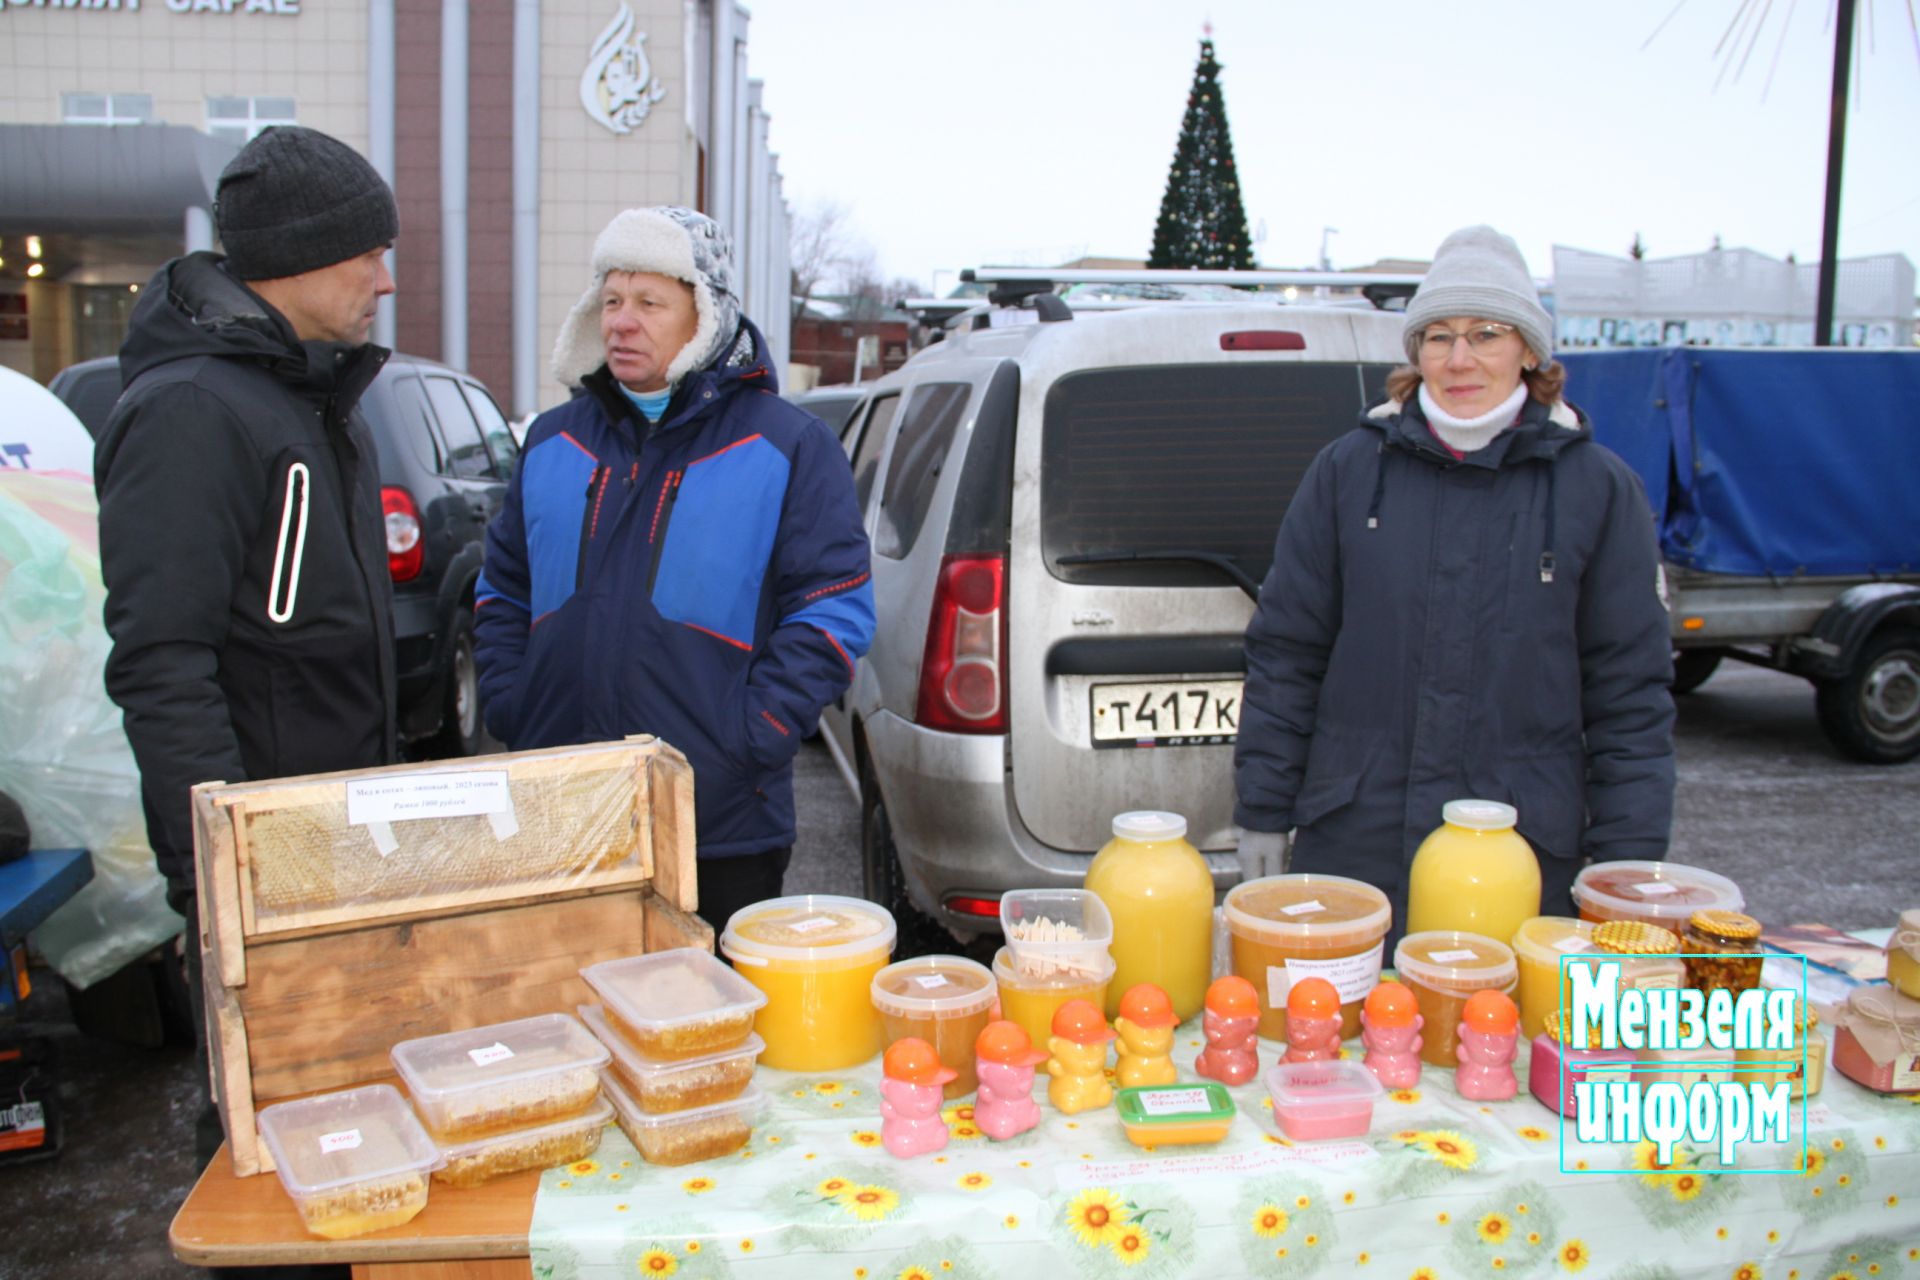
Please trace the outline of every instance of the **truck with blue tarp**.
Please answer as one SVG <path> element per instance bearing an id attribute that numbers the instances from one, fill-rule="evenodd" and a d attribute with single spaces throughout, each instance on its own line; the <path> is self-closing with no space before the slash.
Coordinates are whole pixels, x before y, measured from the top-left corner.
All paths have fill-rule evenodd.
<path id="1" fill-rule="evenodd" d="M 1641 477 L 1656 519 L 1669 588 L 1678 693 L 1689 692 L 1728 657 L 1796 674 L 1813 682 L 1821 728 L 1840 752 L 1865 761 L 1890 764 L 1920 755 L 1920 352 L 1674 347 L 1562 354 L 1568 369 L 1567 397 L 1590 416 L 1597 439 L 1621 455 Z"/>

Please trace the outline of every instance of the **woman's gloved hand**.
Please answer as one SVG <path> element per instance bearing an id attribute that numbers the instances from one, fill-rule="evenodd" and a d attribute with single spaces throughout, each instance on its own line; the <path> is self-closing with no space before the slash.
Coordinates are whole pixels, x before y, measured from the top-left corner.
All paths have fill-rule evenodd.
<path id="1" fill-rule="evenodd" d="M 1285 832 L 1265 832 L 1240 829 L 1237 855 L 1241 869 L 1243 882 L 1263 877 L 1281 874 L 1284 869 L 1291 842 L 1290 834 Z"/>

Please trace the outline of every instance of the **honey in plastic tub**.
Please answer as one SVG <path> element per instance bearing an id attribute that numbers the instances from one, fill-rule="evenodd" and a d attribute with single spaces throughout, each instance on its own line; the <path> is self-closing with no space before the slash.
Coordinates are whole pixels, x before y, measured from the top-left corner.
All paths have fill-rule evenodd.
<path id="1" fill-rule="evenodd" d="M 870 998 L 882 1021 L 886 1043 L 914 1037 L 931 1045 L 942 1064 L 957 1074 L 944 1085 L 944 1096 L 950 1099 L 973 1093 L 977 1087 L 974 1044 L 992 1017 L 998 993 L 992 971 L 974 961 L 953 955 L 932 955 L 893 963 L 874 976 Z"/>
<path id="2" fill-rule="evenodd" d="M 1403 982 L 1413 993 L 1422 1018 L 1420 1058 L 1430 1066 L 1456 1066 L 1457 1028 L 1468 998 L 1482 989 L 1511 993 L 1517 983 L 1518 969 L 1513 949 L 1489 937 L 1458 931 L 1431 931 L 1406 935 L 1397 945 L 1393 968 Z"/>
<path id="3" fill-rule="evenodd" d="M 427 1206 L 429 1174 L 443 1162 L 440 1152 L 398 1090 L 389 1085 L 373 1085 L 264 1107 L 257 1116 L 261 1136 L 273 1157 L 277 1173 L 309 1233 L 329 1239 L 344 1239 L 405 1224 Z"/>
<path id="4" fill-rule="evenodd" d="M 1342 997 L 1342 1039 L 1358 1036 L 1361 1003 L 1378 981 L 1392 909 L 1384 893 L 1369 884 L 1349 878 L 1309 873 L 1275 876 L 1244 882 L 1226 894 L 1224 914 L 1231 940 L 1232 971 L 1253 984 L 1261 1002 L 1260 1037 L 1273 1040 L 1286 1040 L 1285 1004 L 1292 981 L 1316 975 L 1330 981 Z"/>
<path id="5" fill-rule="evenodd" d="M 895 922 L 887 910 L 864 900 L 832 895 L 800 895 L 767 900 L 738 910 L 727 924 L 719 945 L 741 975 L 764 994 L 766 1002 L 756 1017 L 754 1028 L 767 1044 L 760 1061 L 775 1069 L 811 1072 L 838 1070 L 864 1063 L 883 1049 L 883 1026 L 871 998 L 872 979 L 888 962 L 896 936 Z"/>
<path id="6" fill-rule="evenodd" d="M 678 1166 L 727 1156 L 745 1146 L 765 1109 L 766 1096 L 756 1089 L 729 1101 L 667 1114 L 652 1114 L 641 1109 L 613 1079 L 604 1079 L 603 1087 L 614 1110 L 616 1122 L 646 1161 L 659 1166 Z"/>
<path id="7" fill-rule="evenodd" d="M 1022 969 L 1007 947 L 1002 947 L 995 956 L 992 968 L 1004 1019 L 1018 1023 L 1036 1049 L 1046 1046 L 1053 1033 L 1053 1018 L 1059 1008 L 1070 1000 L 1084 1000 L 1098 1009 L 1104 1008 L 1115 969 L 1114 963 L 1109 957 L 1095 978 L 1074 974 L 1050 973 L 1046 976 L 1036 976 Z"/>
<path id="8" fill-rule="evenodd" d="M 1407 933 L 1459 931 L 1503 941 L 1511 937 L 1522 922 L 1540 914 L 1541 882 L 1539 863 L 1531 846 L 1516 831 L 1517 811 L 1511 804 L 1463 798 L 1444 804 L 1442 825 L 1427 836 L 1418 849 L 1409 874 Z"/>
<path id="9" fill-rule="evenodd" d="M 1581 919 L 1596 923 L 1614 920 L 1639 921 L 1680 933 L 1693 912 L 1704 910 L 1742 911 L 1745 902 L 1739 887 L 1727 877 L 1701 868 L 1665 861 L 1615 861 L 1591 863 L 1577 875 L 1571 893 Z"/>
<path id="10" fill-rule="evenodd" d="M 709 953 L 691 948 L 678 948 L 589 965 L 579 973 L 602 1000 L 607 1021 L 631 1046 L 650 1059 L 665 1060 L 700 1057 L 740 1046 L 753 1030 L 756 1011 L 765 1003 L 765 995 Z"/>
<path id="11" fill-rule="evenodd" d="M 1910 999 L 1920 999 L 1920 907 L 1902 912 L 1886 943 L 1887 981 L 1902 994 Z"/>
<path id="12" fill-rule="evenodd" d="M 694 1059 L 652 1060 L 640 1054 L 609 1026 L 602 1010 L 594 1006 L 580 1006 L 579 1013 L 586 1026 L 611 1050 L 612 1058 L 607 1069 L 642 1110 L 657 1114 L 691 1109 L 737 1098 L 753 1080 L 757 1059 L 766 1046 L 759 1036 L 751 1033 L 739 1046 Z"/>
<path id="13" fill-rule="evenodd" d="M 1522 923 L 1512 936 L 1509 944 L 1516 958 L 1523 1037 L 1530 1041 L 1543 1033 L 1555 1011 L 1571 1005 L 1571 985 L 1561 979 L 1561 956 L 1592 953 L 1592 923 L 1568 917 L 1537 916 Z"/>
<path id="14" fill-rule="evenodd" d="M 458 1188 L 470 1188 L 512 1173 L 551 1168 L 587 1158 L 598 1149 L 606 1125 L 613 1120 L 613 1108 L 606 1099 L 601 1098 L 584 1113 L 517 1132 L 499 1134 L 469 1142 L 440 1146 L 445 1165 L 433 1173 L 434 1180 Z"/>
<path id="15" fill-rule="evenodd" d="M 534 1127 L 583 1113 L 593 1106 L 599 1091 L 598 1069 L 608 1061 L 608 1051 L 575 1018 L 557 1013 L 399 1042 L 390 1055 L 420 1118 L 439 1144 L 464 1143 L 495 1134 Z"/>

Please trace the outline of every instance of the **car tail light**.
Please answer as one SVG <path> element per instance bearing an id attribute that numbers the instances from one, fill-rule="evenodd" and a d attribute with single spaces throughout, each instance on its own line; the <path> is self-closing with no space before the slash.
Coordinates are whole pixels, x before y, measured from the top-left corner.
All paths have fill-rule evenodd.
<path id="1" fill-rule="evenodd" d="M 944 900 L 944 906 L 949 910 L 959 914 L 983 917 L 997 920 L 1000 915 L 1000 899 L 996 897 L 965 895 L 951 895 Z"/>
<path id="2" fill-rule="evenodd" d="M 1005 556 L 992 555 L 946 555 L 936 584 L 919 685 L 916 720 L 922 726 L 960 733 L 1005 733 L 1007 726 L 1004 668 L 1005 628 Z"/>
<path id="3" fill-rule="evenodd" d="M 1244 330 L 1223 332 L 1220 336 L 1219 343 L 1222 350 L 1230 351 L 1275 350 L 1297 351 L 1306 350 L 1306 343 L 1303 335 L 1296 331 L 1278 330 Z"/>
<path id="4" fill-rule="evenodd" d="M 390 577 L 396 582 L 409 581 L 419 576 L 423 569 L 425 552 L 422 522 L 417 505 L 405 489 L 385 486 L 381 492 Z"/>

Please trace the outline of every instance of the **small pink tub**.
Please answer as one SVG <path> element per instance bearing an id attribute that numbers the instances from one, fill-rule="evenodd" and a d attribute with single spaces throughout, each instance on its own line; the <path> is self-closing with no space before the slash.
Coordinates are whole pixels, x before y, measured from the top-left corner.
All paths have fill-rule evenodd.
<path id="1" fill-rule="evenodd" d="M 1370 1127 L 1375 1103 L 1385 1092 L 1376 1078 L 1358 1062 L 1337 1060 L 1295 1063 L 1278 1062 L 1264 1073 L 1277 1124 L 1284 1136 L 1300 1142 L 1365 1136 Z"/>

